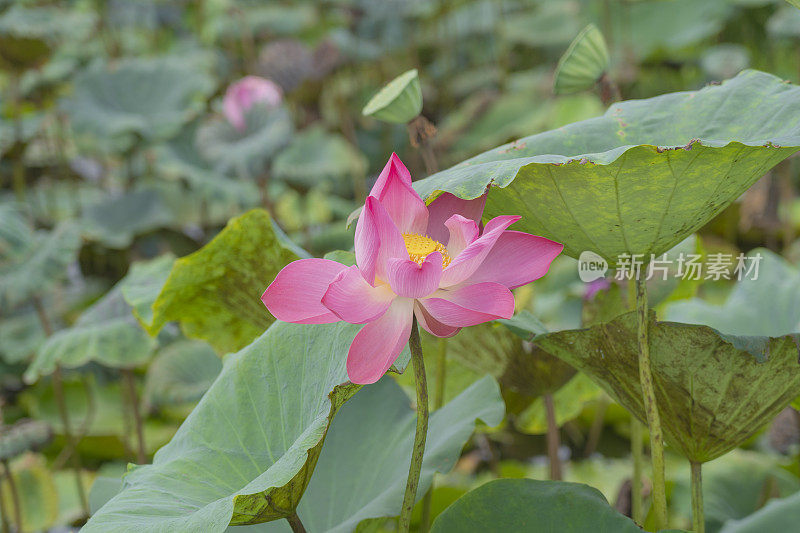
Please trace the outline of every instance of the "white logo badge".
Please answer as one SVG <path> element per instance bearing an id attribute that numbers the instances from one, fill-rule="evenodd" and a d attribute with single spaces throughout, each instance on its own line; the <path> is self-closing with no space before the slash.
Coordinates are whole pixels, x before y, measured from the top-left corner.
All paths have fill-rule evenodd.
<path id="1" fill-rule="evenodd" d="M 583 251 L 580 255 L 578 261 L 578 271 L 579 277 L 583 282 L 587 283 L 604 277 L 608 269 L 607 261 L 599 255 L 591 251 Z"/>

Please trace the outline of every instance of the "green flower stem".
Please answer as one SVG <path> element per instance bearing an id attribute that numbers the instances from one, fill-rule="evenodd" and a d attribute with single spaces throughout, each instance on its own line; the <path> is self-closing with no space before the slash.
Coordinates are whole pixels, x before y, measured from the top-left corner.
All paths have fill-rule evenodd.
<path id="1" fill-rule="evenodd" d="M 289 522 L 289 523 L 293 533 L 308 533 L 301 521 L 296 512 L 293 513 L 285 519 Z"/>
<path id="2" fill-rule="evenodd" d="M 17 533 L 23 533 L 23 522 L 19 494 L 7 459 L 3 459 L 2 463 L 4 470 L 4 474 L 8 481 L 9 490 L 11 494 L 15 521 L 17 525 Z"/>
<path id="3" fill-rule="evenodd" d="M 691 486 L 692 508 L 692 513 L 693 531 L 696 533 L 704 533 L 704 513 L 702 487 L 702 463 L 690 461 L 691 469 Z"/>
<path id="4" fill-rule="evenodd" d="M 559 430 L 556 419 L 554 400 L 552 393 L 546 393 L 543 398 L 546 412 L 547 428 L 546 435 L 548 455 L 550 466 L 550 480 L 562 480 L 561 465 L 560 459 L 558 454 L 560 445 Z"/>
<path id="5" fill-rule="evenodd" d="M 438 343 L 437 371 L 436 380 L 436 394 L 434 402 L 434 410 L 438 410 L 443 406 L 445 397 L 446 369 L 447 342 L 446 338 L 439 338 Z M 433 483 L 424 496 L 422 504 L 422 515 L 420 527 L 420 531 L 424 533 L 429 530 L 431 514 Z"/>
<path id="6" fill-rule="evenodd" d="M 400 517 L 400 533 L 409 533 L 412 511 L 416 500 L 416 496 L 424 454 L 428 424 L 428 395 L 423 353 L 417 323 L 416 316 L 413 320 L 409 345 L 416 384 L 417 408 L 417 419 L 415 435 L 410 467 Z"/>
<path id="7" fill-rule="evenodd" d="M 631 502 L 632 518 L 638 525 L 642 525 L 645 519 L 643 509 L 642 482 L 643 458 L 643 428 L 641 422 L 633 416 L 631 418 L 631 434 L 630 438 L 633 461 L 633 471 L 631 485 Z"/>
<path id="8" fill-rule="evenodd" d="M 86 517 L 90 516 L 90 511 L 88 503 L 88 499 L 82 482 L 81 473 L 82 468 L 79 454 L 77 450 L 77 443 L 74 438 L 70 428 L 70 422 L 63 390 L 63 383 L 61 367 L 56 365 L 52 378 L 54 394 L 63 426 L 66 445 L 74 450 L 71 456 L 72 464 L 75 474 L 77 490 L 81 504 L 82 509 Z M 41 324 L 46 337 L 50 337 L 53 333 L 53 330 L 43 306 L 40 298 L 37 296 L 32 299 L 34 307 Z"/>
<path id="9" fill-rule="evenodd" d="M 2 480 L 0 477 L 0 524 L 2 527 L 2 533 L 10 533 L 10 527 L 8 521 L 8 512 L 5 505 L 5 501 L 2 489 Z"/>
<path id="10" fill-rule="evenodd" d="M 138 464 L 145 464 L 147 461 L 146 447 L 145 442 L 142 417 L 139 408 L 139 401 L 136 389 L 135 377 L 132 370 L 123 368 L 122 373 L 130 403 L 134 421 L 137 439 L 137 460 Z"/>
<path id="11" fill-rule="evenodd" d="M 667 512 L 665 478 L 664 445 L 659 413 L 656 400 L 650 360 L 648 331 L 649 313 L 646 283 L 639 274 L 636 280 L 636 304 L 639 327 L 638 334 L 639 356 L 639 373 L 646 416 L 650 436 L 653 485 L 653 505 L 655 512 L 655 519 L 656 530 L 666 529 L 667 525 Z"/>

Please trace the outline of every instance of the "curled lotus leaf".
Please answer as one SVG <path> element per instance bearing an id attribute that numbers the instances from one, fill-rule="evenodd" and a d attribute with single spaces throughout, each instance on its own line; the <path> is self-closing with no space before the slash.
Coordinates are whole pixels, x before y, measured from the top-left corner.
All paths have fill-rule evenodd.
<path id="1" fill-rule="evenodd" d="M 416 189 L 429 202 L 444 191 L 466 199 L 476 198 L 489 191 L 484 216 L 489 217 L 511 213 L 523 216 L 514 228 L 565 243 L 565 253 L 574 257 L 587 250 L 600 254 L 613 267 L 623 254 L 663 254 L 723 210 L 772 167 L 800 149 L 800 88 L 769 74 L 750 69 L 725 82 L 698 90 L 666 94 L 649 99 L 625 101 L 612 105 L 604 115 L 517 140 L 474 157 L 414 184 Z"/>

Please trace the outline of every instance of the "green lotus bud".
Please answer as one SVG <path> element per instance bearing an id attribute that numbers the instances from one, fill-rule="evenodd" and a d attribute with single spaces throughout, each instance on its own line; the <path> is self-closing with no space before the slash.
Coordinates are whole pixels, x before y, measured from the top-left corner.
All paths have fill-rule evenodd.
<path id="1" fill-rule="evenodd" d="M 407 123 L 419 115 L 422 109 L 422 94 L 417 69 L 412 69 L 395 78 L 374 95 L 362 110 L 362 115 L 371 116 L 379 120 L 392 123 Z"/>
<path id="2" fill-rule="evenodd" d="M 603 35 L 595 25 L 589 23 L 572 42 L 567 50 L 559 61 L 554 78 L 554 93 L 559 94 L 570 94 L 591 88 L 603 75 L 609 66 L 609 53 Z"/>

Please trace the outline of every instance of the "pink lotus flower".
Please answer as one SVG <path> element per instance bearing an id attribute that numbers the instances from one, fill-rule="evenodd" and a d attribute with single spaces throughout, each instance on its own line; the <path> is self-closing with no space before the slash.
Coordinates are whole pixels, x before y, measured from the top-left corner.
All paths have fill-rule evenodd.
<path id="1" fill-rule="evenodd" d="M 267 79 L 255 76 L 247 76 L 228 86 L 223 102 L 223 112 L 230 123 L 239 131 L 244 131 L 246 127 L 245 113 L 256 103 L 263 102 L 270 106 L 278 106 L 282 101 L 282 90 L 278 85 Z"/>
<path id="2" fill-rule="evenodd" d="M 356 265 L 348 267 L 334 261 L 314 258 L 295 261 L 284 268 L 262 295 L 262 301 L 276 318 L 288 322 L 307 324 L 329 323 L 342 320 L 355 324 L 365 324 L 351 344 L 347 360 L 348 376 L 353 383 L 367 384 L 377 381 L 390 367 L 409 340 L 414 315 L 425 330 L 438 337 L 454 336 L 461 328 L 501 318 L 510 318 L 514 311 L 514 297 L 510 290 L 542 277 L 564 246 L 544 238 L 506 229 L 521 216 L 498 216 L 479 228 L 486 197 L 464 201 L 446 192 L 428 206 L 413 189 L 409 171 L 394 153 L 375 184 L 359 217 L 355 233 Z"/>

